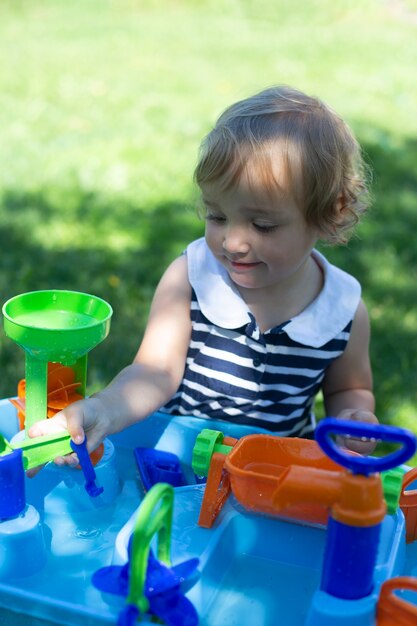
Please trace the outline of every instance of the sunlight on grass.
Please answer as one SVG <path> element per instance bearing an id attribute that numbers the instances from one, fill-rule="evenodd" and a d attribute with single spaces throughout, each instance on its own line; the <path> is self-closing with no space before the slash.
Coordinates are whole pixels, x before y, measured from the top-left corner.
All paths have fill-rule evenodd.
<path id="1" fill-rule="evenodd" d="M 20 292 L 54 286 L 92 292 L 109 300 L 115 311 L 110 337 L 92 354 L 88 385 L 95 390 L 133 358 L 143 331 L 153 290 L 165 266 L 204 230 L 194 211 L 196 193 L 191 180 L 200 141 L 225 105 L 276 82 L 292 84 L 329 102 L 355 129 L 374 174 L 374 206 L 348 247 L 323 249 L 327 257 L 360 279 L 372 322 L 372 357 L 378 417 L 385 423 L 405 424 L 417 432 L 417 307 L 417 168 L 417 83 L 414 79 L 417 62 L 417 9 L 413 0 L 397 3 L 368 0 L 304 0 L 299 2 L 260 0 L 106 0 L 100 4 L 93 0 L 4 0 L 0 5 L 0 37 L 3 67 L 0 76 L 0 238 L 1 246 L 0 301 Z M 0 355 L 0 395 L 11 394 L 23 370 L 22 354 L 2 336 Z"/>

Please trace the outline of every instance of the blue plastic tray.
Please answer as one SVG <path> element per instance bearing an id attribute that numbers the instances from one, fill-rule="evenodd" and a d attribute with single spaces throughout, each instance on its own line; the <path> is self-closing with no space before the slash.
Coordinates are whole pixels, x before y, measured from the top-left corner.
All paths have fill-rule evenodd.
<path id="1" fill-rule="evenodd" d="M 177 455 L 189 486 L 176 488 L 172 544 L 172 563 L 194 557 L 200 557 L 200 580 L 186 593 L 199 613 L 201 626 L 276 626 L 277 622 L 290 626 L 338 626 L 355 622 L 355 626 L 372 626 L 377 592 L 384 579 L 413 570 L 416 561 L 404 541 L 404 519 L 401 512 L 385 518 L 375 574 L 375 594 L 364 603 L 337 603 L 334 609 L 318 592 L 325 535 L 325 528 L 299 525 L 269 517 L 246 513 L 231 496 L 211 530 L 199 528 L 197 522 L 205 485 L 196 485 L 191 466 L 191 455 L 196 436 L 207 424 L 205 420 L 189 417 L 173 418 L 159 413 L 107 441 L 103 460 L 96 466 L 97 482 L 104 487 L 103 495 L 91 500 L 85 492 L 83 477 L 80 471 L 48 464 L 34 479 L 26 480 L 28 502 L 39 511 L 45 529 L 47 562 L 36 574 L 25 576 L 25 564 L 36 550 L 14 555 L 21 565 L 16 577 L 0 580 L 0 624 L 41 626 L 48 624 L 74 626 L 99 626 L 116 623 L 123 601 L 114 597 L 106 597 L 91 585 L 91 575 L 102 566 L 123 563 L 136 509 L 144 495 L 133 452 L 138 445 L 168 451 Z M 7 400 L 0 403 L 0 432 L 10 439 L 17 430 L 16 411 Z M 211 422 L 210 427 L 237 437 L 253 432 L 251 428 L 232 426 L 222 422 Z M 328 619 L 322 615 L 330 610 Z"/>

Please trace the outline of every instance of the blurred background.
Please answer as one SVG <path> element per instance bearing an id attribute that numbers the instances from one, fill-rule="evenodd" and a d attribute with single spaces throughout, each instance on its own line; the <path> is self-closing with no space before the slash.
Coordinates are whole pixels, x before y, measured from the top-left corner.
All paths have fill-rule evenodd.
<path id="1" fill-rule="evenodd" d="M 173 0 L 0 0 L 0 302 L 25 291 L 54 288 L 84 291 L 103 297 L 115 308 L 110 337 L 89 354 L 89 392 L 99 389 L 133 359 L 142 335 L 153 290 L 166 265 L 204 230 L 194 209 L 197 193 L 191 180 L 200 141 L 225 106 L 275 83 L 287 83 L 325 100 L 346 119 L 358 136 L 374 175 L 372 209 L 347 247 L 325 247 L 328 258 L 360 279 L 372 322 L 372 354 L 378 414 L 382 422 L 417 428 L 417 0 Z M 24 353 L 0 331 L 0 397 L 15 395 L 17 381 L 24 376 Z"/>

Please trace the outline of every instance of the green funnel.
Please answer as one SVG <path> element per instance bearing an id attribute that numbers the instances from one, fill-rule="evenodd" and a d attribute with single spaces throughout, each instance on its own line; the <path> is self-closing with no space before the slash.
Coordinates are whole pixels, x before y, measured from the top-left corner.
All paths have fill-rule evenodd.
<path id="1" fill-rule="evenodd" d="M 84 355 L 106 338 L 109 331 L 112 308 L 104 300 L 88 294 L 70 291 L 47 290 L 25 293 L 12 298 L 3 305 L 4 327 L 6 335 L 22 347 L 28 353 L 39 360 L 71 364 Z"/>
<path id="2" fill-rule="evenodd" d="M 86 368 L 88 352 L 106 338 L 109 332 L 112 309 L 108 303 L 96 296 L 72 291 L 56 290 L 47 290 L 25 293 L 12 298 L 3 305 L 4 327 L 6 335 L 26 351 L 26 430 L 37 421 L 46 417 L 47 403 L 47 362 L 55 362 L 73 366 L 76 373 L 76 378 L 81 384 L 81 393 L 85 395 Z"/>

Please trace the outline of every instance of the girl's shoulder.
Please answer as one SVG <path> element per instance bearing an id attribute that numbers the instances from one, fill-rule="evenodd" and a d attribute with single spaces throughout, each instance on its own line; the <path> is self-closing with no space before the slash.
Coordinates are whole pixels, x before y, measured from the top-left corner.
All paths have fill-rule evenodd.
<path id="1" fill-rule="evenodd" d="M 312 253 L 313 257 L 320 267 L 323 273 L 323 288 L 315 300 L 286 326 L 286 332 L 294 340 L 313 347 L 321 347 L 334 338 L 345 329 L 354 318 L 361 299 L 361 285 L 353 276 L 333 265 L 315 249 Z"/>
<path id="2" fill-rule="evenodd" d="M 185 255 L 181 255 L 172 261 L 163 274 L 158 285 L 156 292 L 167 291 L 180 297 L 185 297 L 190 300 L 191 296 L 191 286 L 188 277 L 188 270 L 187 259 Z"/>

